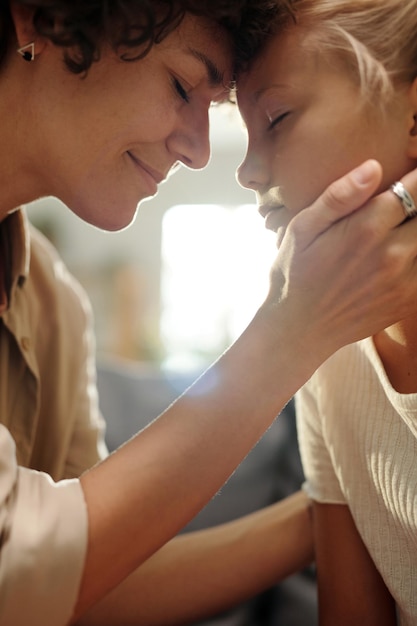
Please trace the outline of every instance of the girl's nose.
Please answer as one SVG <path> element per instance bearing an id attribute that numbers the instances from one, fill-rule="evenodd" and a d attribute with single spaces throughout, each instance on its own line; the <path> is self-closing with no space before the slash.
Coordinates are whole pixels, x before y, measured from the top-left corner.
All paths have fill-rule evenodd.
<path id="1" fill-rule="evenodd" d="M 260 155 L 249 147 L 244 159 L 237 169 L 237 180 L 242 187 L 258 191 L 268 183 L 268 171 L 263 160 Z"/>

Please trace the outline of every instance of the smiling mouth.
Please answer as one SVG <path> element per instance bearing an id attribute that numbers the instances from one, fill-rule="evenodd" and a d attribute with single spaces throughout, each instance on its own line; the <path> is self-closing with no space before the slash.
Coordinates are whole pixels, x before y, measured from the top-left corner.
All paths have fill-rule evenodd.
<path id="1" fill-rule="evenodd" d="M 139 167 L 147 174 L 151 177 L 156 185 L 159 185 L 166 177 L 158 171 L 154 169 L 137 158 L 129 150 L 127 153 L 134 163 Z"/>

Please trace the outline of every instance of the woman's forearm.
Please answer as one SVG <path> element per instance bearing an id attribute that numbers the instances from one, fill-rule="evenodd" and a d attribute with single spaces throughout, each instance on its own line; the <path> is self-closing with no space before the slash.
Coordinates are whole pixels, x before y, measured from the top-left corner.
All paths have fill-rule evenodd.
<path id="1" fill-rule="evenodd" d="M 302 355 L 298 366 L 292 354 L 292 343 L 288 331 L 277 346 L 271 345 L 270 329 L 256 318 L 244 334 L 215 365 L 159 418 L 100 465 L 88 472 L 81 478 L 89 515 L 89 546 L 79 604 L 80 612 L 114 587 L 182 528 L 208 501 L 218 490 L 250 449 L 259 439 L 285 404 L 312 371 L 307 369 Z M 265 358 L 270 350 L 272 354 L 266 369 Z"/>
<path id="2" fill-rule="evenodd" d="M 81 479 L 87 505 L 89 524 L 87 555 L 75 615 L 79 616 L 116 586 L 173 536 L 206 504 L 262 435 L 295 392 L 327 357 L 343 345 L 372 334 L 406 314 L 415 304 L 415 237 L 399 239 L 399 230 L 413 228 L 413 223 L 398 228 L 400 211 L 382 196 L 344 219 L 355 208 L 364 204 L 380 183 L 380 168 L 374 164 L 370 183 L 359 182 L 357 175 L 350 175 L 336 182 L 313 206 L 296 216 L 288 228 L 271 273 L 271 287 L 265 302 L 243 335 L 195 384 L 156 421 L 102 463 L 85 474 Z M 411 188 L 413 180 L 411 173 L 404 182 Z"/>

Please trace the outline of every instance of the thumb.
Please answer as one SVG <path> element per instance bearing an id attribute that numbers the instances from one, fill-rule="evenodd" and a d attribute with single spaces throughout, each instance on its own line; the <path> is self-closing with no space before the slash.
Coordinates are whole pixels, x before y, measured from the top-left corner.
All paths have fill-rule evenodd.
<path id="1" fill-rule="evenodd" d="M 360 208 L 377 191 L 382 179 L 382 168 L 378 161 L 372 159 L 367 161 L 330 185 L 316 201 L 306 210 L 301 212 L 298 217 L 305 219 L 304 227 L 316 231 L 316 235 L 326 231 L 331 225 Z"/>

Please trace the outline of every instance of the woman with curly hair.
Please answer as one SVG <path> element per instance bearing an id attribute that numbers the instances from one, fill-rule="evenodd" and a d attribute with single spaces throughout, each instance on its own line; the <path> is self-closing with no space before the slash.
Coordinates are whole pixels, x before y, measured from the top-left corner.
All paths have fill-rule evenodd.
<path id="1" fill-rule="evenodd" d="M 385 195 L 351 216 L 354 209 L 364 204 L 379 184 L 380 170 L 372 160 L 337 182 L 289 226 L 272 271 L 269 295 L 240 339 L 160 418 L 105 460 L 95 386 L 90 308 L 87 300 L 49 245 L 27 223 L 21 204 L 53 194 L 84 220 L 109 231 L 123 228 L 133 220 L 139 201 L 152 195 L 178 163 L 194 169 L 204 167 L 209 158 L 208 113 L 210 103 L 227 99 L 231 82 L 261 45 L 273 16 L 288 4 L 261 0 L 159 1 L 133 0 L 2 0 L 0 4 L 0 359 L 0 623 L 56 626 L 80 619 L 94 603 L 105 601 L 85 618 L 85 623 L 116 624 L 177 624 L 237 602 L 310 561 L 312 544 L 306 498 L 299 494 L 287 502 L 226 527 L 174 540 L 161 549 L 212 497 L 295 392 L 330 354 L 345 344 L 366 336 L 408 312 L 416 295 L 413 283 L 416 248 L 409 223 L 398 228 L 403 216 L 397 203 Z M 387 217 L 383 224 L 378 218 L 382 207 Z M 398 246 L 406 252 L 399 261 Z"/>

